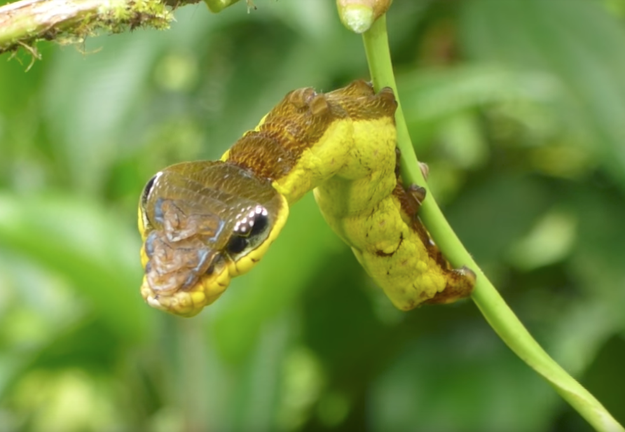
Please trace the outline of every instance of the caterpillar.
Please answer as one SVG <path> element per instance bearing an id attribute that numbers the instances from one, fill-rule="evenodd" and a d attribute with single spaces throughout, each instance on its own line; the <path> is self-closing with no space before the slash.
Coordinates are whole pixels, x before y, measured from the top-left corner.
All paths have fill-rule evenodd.
<path id="1" fill-rule="evenodd" d="M 140 293 L 150 306 L 183 316 L 193 316 L 217 299 L 226 289 L 231 279 L 248 271 L 260 260 L 285 224 L 291 206 L 311 189 L 326 221 L 338 236 L 350 246 L 361 265 L 400 310 L 409 310 L 423 303 L 448 303 L 469 295 L 475 283 L 475 274 L 467 268 L 454 269 L 444 257 L 417 216 L 418 207 L 425 196 L 425 188 L 404 187 L 399 176 L 394 115 L 397 103 L 392 90 L 386 87 L 377 93 L 366 81 L 355 81 L 346 87 L 323 94 L 311 88 L 293 90 L 265 116 L 254 130 L 246 132 L 218 161 L 199 161 L 178 163 L 160 171 L 148 181 L 139 199 L 139 228 L 143 241 L 141 260 L 145 272 Z"/>

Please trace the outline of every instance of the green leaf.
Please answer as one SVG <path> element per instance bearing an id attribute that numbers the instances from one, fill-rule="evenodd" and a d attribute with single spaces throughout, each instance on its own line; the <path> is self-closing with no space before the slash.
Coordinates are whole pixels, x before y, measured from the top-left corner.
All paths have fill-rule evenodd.
<path id="1" fill-rule="evenodd" d="M 546 72 L 560 80 L 565 89 L 558 101 L 558 111 L 567 121 L 568 128 L 585 139 L 585 144 L 600 154 L 607 169 L 625 187 L 625 147 L 623 143 L 623 119 L 625 115 L 625 59 L 623 48 L 625 44 L 625 29 L 614 17 L 610 16 L 600 2 L 584 0 L 508 0 L 504 1 L 477 0 L 463 3 L 461 19 L 462 40 L 467 54 L 471 59 L 498 63 L 526 71 Z"/>
<path id="2" fill-rule="evenodd" d="M 444 430 L 458 432 L 484 431 L 535 432 L 548 430 L 555 406 L 562 404 L 548 385 L 520 362 L 513 361 L 513 355 L 490 334 L 476 328 L 459 336 L 462 340 L 434 337 L 422 338 L 410 345 L 374 383 L 371 393 L 371 414 L 375 431 L 394 432 L 413 430 Z"/>
<path id="3" fill-rule="evenodd" d="M 144 338 L 148 329 L 148 313 L 138 291 L 140 282 L 139 247 L 139 236 L 124 228 L 124 224 L 102 206 L 67 196 L 51 194 L 21 198 L 5 193 L 0 196 L 0 247 L 11 250 L 55 272 L 68 280 L 76 291 L 86 298 L 112 329 L 123 339 L 129 342 Z"/>
<path id="4" fill-rule="evenodd" d="M 411 129 L 411 133 L 415 146 L 419 147 L 423 146 L 423 141 L 444 126 L 444 122 L 467 111 L 502 103 L 530 103 L 536 105 L 550 103 L 561 90 L 557 81 L 547 74 L 539 72 L 520 72 L 504 65 L 481 65 L 464 65 L 449 69 L 436 69 L 412 71 L 398 78 L 398 86 L 406 120 Z"/>

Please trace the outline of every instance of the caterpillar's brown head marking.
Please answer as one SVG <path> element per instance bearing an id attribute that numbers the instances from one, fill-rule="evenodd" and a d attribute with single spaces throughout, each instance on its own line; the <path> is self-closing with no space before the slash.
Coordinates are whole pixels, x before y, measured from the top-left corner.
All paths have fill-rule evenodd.
<path id="1" fill-rule="evenodd" d="M 270 183 L 237 166 L 221 162 L 191 162 L 174 165 L 156 174 L 147 184 L 141 196 L 140 209 L 140 226 L 144 240 L 142 251 L 142 262 L 145 268 L 145 276 L 141 291 L 143 296 L 150 305 L 181 315 L 194 315 L 218 297 L 228 285 L 230 278 L 246 272 L 260 259 L 266 249 L 265 243 L 277 234 L 288 211 L 283 198 L 272 188 Z"/>

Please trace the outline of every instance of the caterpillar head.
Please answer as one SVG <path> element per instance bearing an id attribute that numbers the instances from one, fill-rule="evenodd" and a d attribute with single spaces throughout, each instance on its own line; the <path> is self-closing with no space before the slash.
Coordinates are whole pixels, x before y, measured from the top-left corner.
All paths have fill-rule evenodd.
<path id="1" fill-rule="evenodd" d="M 260 260 L 283 226 L 288 214 L 288 206 L 285 198 L 276 191 L 268 180 L 258 178 L 247 170 L 226 162 L 199 161 L 176 164 L 161 171 L 149 180 L 144 189 L 139 204 L 139 227 L 144 243 L 141 250 L 141 259 L 145 272 L 141 289 L 142 296 L 150 306 L 183 316 L 192 316 L 200 312 L 203 307 L 215 301 L 227 288 L 231 278 L 247 272 Z"/>

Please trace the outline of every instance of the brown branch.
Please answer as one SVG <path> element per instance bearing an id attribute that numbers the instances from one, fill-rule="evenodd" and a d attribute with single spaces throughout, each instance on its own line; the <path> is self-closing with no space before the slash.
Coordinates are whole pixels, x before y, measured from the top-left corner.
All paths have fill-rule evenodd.
<path id="1" fill-rule="evenodd" d="M 35 44 L 38 40 L 53 40 L 62 44 L 83 42 L 86 36 L 95 35 L 99 29 L 111 33 L 118 33 L 139 27 L 168 28 L 173 17 L 170 10 L 182 5 L 199 2 L 200 0 L 43 0 L 23 0 L 0 7 L 0 53 L 16 51 L 20 47 L 24 48 L 35 58 L 39 57 Z"/>

